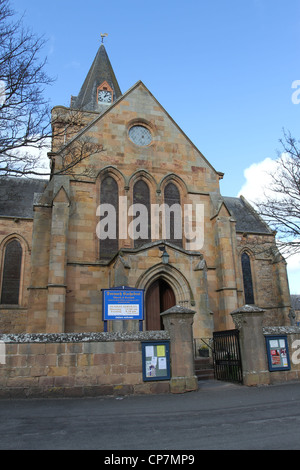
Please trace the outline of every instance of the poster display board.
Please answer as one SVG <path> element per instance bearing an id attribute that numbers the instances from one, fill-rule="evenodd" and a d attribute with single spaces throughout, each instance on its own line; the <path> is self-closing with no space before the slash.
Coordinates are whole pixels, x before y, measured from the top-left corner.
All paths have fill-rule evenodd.
<path id="1" fill-rule="evenodd" d="M 102 289 L 103 296 L 102 297 L 102 303 L 103 321 L 114 320 L 143 320 L 144 316 L 144 289 L 137 289 L 124 286 L 107 289 Z"/>
<path id="2" fill-rule="evenodd" d="M 141 343 L 142 345 L 143 378 L 144 381 L 165 380 L 170 380 L 170 355 L 169 350 L 170 346 L 169 341 L 146 341 Z"/>
<path id="3" fill-rule="evenodd" d="M 287 336 L 266 336 L 266 342 L 269 370 L 270 371 L 290 370 L 290 363 L 289 352 L 288 347 Z"/>

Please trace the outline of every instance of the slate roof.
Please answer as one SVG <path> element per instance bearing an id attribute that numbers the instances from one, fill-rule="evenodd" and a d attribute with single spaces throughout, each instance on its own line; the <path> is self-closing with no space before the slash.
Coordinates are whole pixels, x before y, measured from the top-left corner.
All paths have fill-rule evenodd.
<path id="1" fill-rule="evenodd" d="M 113 90 L 114 94 L 113 101 L 116 101 L 122 94 L 109 59 L 105 48 L 102 43 L 99 48 L 92 65 L 77 97 L 72 96 L 71 105 L 72 108 L 81 109 L 89 111 L 98 111 L 97 94 L 97 89 L 105 80 Z"/>
<path id="2" fill-rule="evenodd" d="M 272 230 L 268 226 L 261 218 L 250 204 L 242 197 L 239 198 L 235 197 L 223 197 L 225 204 L 229 211 L 236 221 L 236 232 L 260 233 L 267 234 L 272 234 Z"/>
<path id="3" fill-rule="evenodd" d="M 35 193 L 43 193 L 48 183 L 48 179 L 34 179 L 10 177 L 0 177 L 0 216 L 13 217 L 33 218 L 33 202 Z M 252 207 L 243 197 L 239 198 L 233 197 L 223 197 L 219 195 L 220 202 L 222 199 L 229 211 L 236 221 L 236 231 L 241 232 L 271 234 L 272 230 L 267 225 L 258 215 Z"/>
<path id="4" fill-rule="evenodd" d="M 0 216 L 13 217 L 33 218 L 33 205 L 34 193 L 42 193 L 47 185 L 48 181 L 47 179 L 33 179 L 10 177 L 0 177 Z"/>

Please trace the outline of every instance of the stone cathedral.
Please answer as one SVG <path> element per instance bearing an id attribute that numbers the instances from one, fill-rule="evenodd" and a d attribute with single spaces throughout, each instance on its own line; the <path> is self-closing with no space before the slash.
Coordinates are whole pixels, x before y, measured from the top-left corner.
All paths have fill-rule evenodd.
<path id="1" fill-rule="evenodd" d="M 50 154 L 51 175 L 50 179 L 0 178 L 0 333 L 17 333 L 103 332 L 104 328 L 102 312 L 102 289 L 120 286 L 143 289 L 145 312 L 143 321 L 128 320 L 108 322 L 107 331 L 161 330 L 162 326 L 160 313 L 174 305 L 183 305 L 195 311 L 193 330 L 194 338 L 210 338 L 214 331 L 234 328 L 230 313 L 245 304 L 254 304 L 266 310 L 265 325 L 289 325 L 290 296 L 285 261 L 276 248 L 275 235 L 243 197 L 225 197 L 220 194 L 219 181 L 225 176 L 213 167 L 140 80 L 122 94 L 106 51 L 102 43 L 77 96 L 71 96 L 70 107 L 57 106 L 52 109 L 53 138 Z M 153 208 L 169 208 L 169 228 L 164 230 L 165 219 L 161 210 L 156 214 Z M 187 224 L 193 236 L 186 231 Z"/>

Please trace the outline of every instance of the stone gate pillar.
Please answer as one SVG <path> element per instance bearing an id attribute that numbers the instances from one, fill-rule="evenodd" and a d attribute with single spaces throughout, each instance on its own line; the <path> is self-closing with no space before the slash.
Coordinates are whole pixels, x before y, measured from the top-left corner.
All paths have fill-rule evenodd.
<path id="1" fill-rule="evenodd" d="M 239 332 L 241 354 L 243 374 L 243 384 L 249 386 L 263 384 L 270 384 L 270 379 L 267 358 L 265 340 L 262 327 L 263 317 L 265 311 L 262 309 L 253 305 L 244 305 L 244 306 L 232 312 L 231 315 L 235 325 Z"/>
<path id="2" fill-rule="evenodd" d="M 195 312 L 182 306 L 177 305 L 161 313 L 165 329 L 170 333 L 170 348 L 171 370 L 170 391 L 173 393 L 181 393 L 198 389 L 198 381 L 195 373 L 194 364 L 193 341 L 192 325 Z"/>

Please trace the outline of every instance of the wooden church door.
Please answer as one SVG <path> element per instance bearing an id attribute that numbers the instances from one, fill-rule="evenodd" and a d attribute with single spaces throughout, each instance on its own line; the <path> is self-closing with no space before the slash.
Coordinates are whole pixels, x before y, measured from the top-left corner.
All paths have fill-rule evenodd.
<path id="1" fill-rule="evenodd" d="M 161 279 L 158 279 L 152 283 L 147 291 L 146 296 L 146 330 L 159 330 L 163 329 L 163 323 L 161 318 L 160 313 L 170 308 L 176 304 L 175 294 L 172 289 L 167 282 Z"/>

